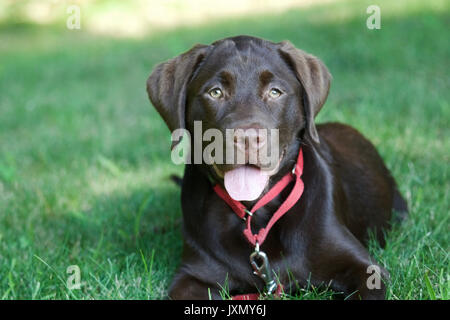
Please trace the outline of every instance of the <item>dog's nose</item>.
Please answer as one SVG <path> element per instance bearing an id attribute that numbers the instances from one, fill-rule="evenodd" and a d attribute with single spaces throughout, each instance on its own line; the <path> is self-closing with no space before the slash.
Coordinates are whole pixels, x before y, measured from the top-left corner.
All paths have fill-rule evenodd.
<path id="1" fill-rule="evenodd" d="M 236 147 L 242 151 L 257 151 L 264 147 L 266 143 L 267 138 L 267 134 L 264 129 L 258 128 L 240 128 L 235 130 L 234 135 L 234 143 Z"/>

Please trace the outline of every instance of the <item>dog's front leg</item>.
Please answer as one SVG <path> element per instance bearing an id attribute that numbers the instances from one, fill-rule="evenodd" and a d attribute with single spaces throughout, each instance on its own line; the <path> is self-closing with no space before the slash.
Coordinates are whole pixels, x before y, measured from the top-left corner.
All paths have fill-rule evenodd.
<path id="1" fill-rule="evenodd" d="M 220 295 L 217 288 L 212 287 L 206 283 L 201 281 L 193 276 L 186 273 L 181 270 L 175 277 L 169 290 L 169 298 L 176 300 L 199 300 L 220 299 Z"/>
<path id="2" fill-rule="evenodd" d="M 310 256 L 310 264 L 312 272 L 312 277 L 318 283 L 330 284 L 330 287 L 335 291 L 343 293 L 346 299 L 380 300 L 385 299 L 386 289 L 386 283 L 389 279 L 389 273 L 382 267 L 377 264 L 370 256 L 366 248 L 344 227 L 342 225 L 315 244 L 314 249 Z"/>

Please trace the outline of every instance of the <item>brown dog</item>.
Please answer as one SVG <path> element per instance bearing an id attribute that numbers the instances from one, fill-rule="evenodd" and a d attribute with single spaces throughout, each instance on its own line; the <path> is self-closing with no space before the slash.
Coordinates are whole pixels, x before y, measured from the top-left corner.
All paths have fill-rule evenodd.
<path id="1" fill-rule="evenodd" d="M 331 123 L 315 126 L 314 119 L 326 100 L 330 86 L 331 74 L 319 59 L 296 48 L 288 42 L 275 43 L 248 36 L 238 36 L 217 41 L 210 45 L 197 45 L 187 52 L 156 67 L 147 82 L 147 90 L 151 101 L 170 129 L 185 128 L 192 133 L 194 121 L 202 121 L 204 130 L 214 128 L 224 133 L 226 129 L 278 129 L 280 156 L 278 166 L 268 175 L 267 182 L 257 182 L 258 165 L 240 164 L 186 164 L 182 187 L 184 249 L 182 263 L 168 292 L 172 299 L 197 299 L 220 298 L 220 288 L 225 285 L 231 294 L 263 292 L 267 283 L 253 273 L 248 257 L 254 250 L 243 234 L 245 224 L 213 190 L 214 184 L 218 184 L 235 196 L 242 196 L 241 201 L 248 209 L 293 168 L 301 147 L 304 161 L 303 174 L 304 191 L 301 197 L 273 227 L 261 248 L 266 253 L 277 280 L 286 292 L 291 293 L 309 283 L 316 286 L 329 285 L 334 290 L 355 299 L 384 299 L 388 272 L 377 264 L 369 255 L 366 247 L 369 230 L 373 231 L 380 244 L 384 245 L 383 229 L 388 228 L 393 209 L 406 215 L 408 206 L 396 188 L 396 184 L 373 145 L 354 129 L 343 124 Z M 272 215 L 286 199 L 292 188 L 291 184 L 252 216 L 252 229 L 256 232 L 266 226 Z M 256 198 L 250 198 L 234 179 L 225 184 L 226 176 L 240 177 L 242 183 L 263 190 Z M 371 270 L 379 270 L 382 278 L 381 284 L 370 285 L 368 279 L 373 274 Z M 248 143 L 238 146 L 248 154 L 251 147 Z M 257 149 L 262 139 L 257 136 Z"/>

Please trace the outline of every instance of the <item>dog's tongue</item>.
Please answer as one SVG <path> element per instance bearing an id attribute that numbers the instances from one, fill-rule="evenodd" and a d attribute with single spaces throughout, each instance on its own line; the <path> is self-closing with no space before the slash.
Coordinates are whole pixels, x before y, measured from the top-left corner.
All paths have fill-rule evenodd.
<path id="1" fill-rule="evenodd" d="M 257 199 L 263 191 L 269 179 L 269 175 L 263 171 L 257 168 L 250 166 L 242 166 L 235 169 L 226 172 L 224 176 L 224 184 L 227 191 L 230 196 L 234 199 L 238 201 L 251 201 Z"/>

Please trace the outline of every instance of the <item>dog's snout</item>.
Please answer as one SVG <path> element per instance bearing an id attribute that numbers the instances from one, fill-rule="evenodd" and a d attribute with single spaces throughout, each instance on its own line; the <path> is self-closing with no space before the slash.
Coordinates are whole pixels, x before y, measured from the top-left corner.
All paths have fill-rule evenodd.
<path id="1" fill-rule="evenodd" d="M 240 128 L 235 130 L 233 138 L 234 140 L 234 145 L 239 149 L 243 151 L 255 150 L 259 150 L 265 146 L 267 138 L 267 134 L 264 129 L 258 128 Z"/>

